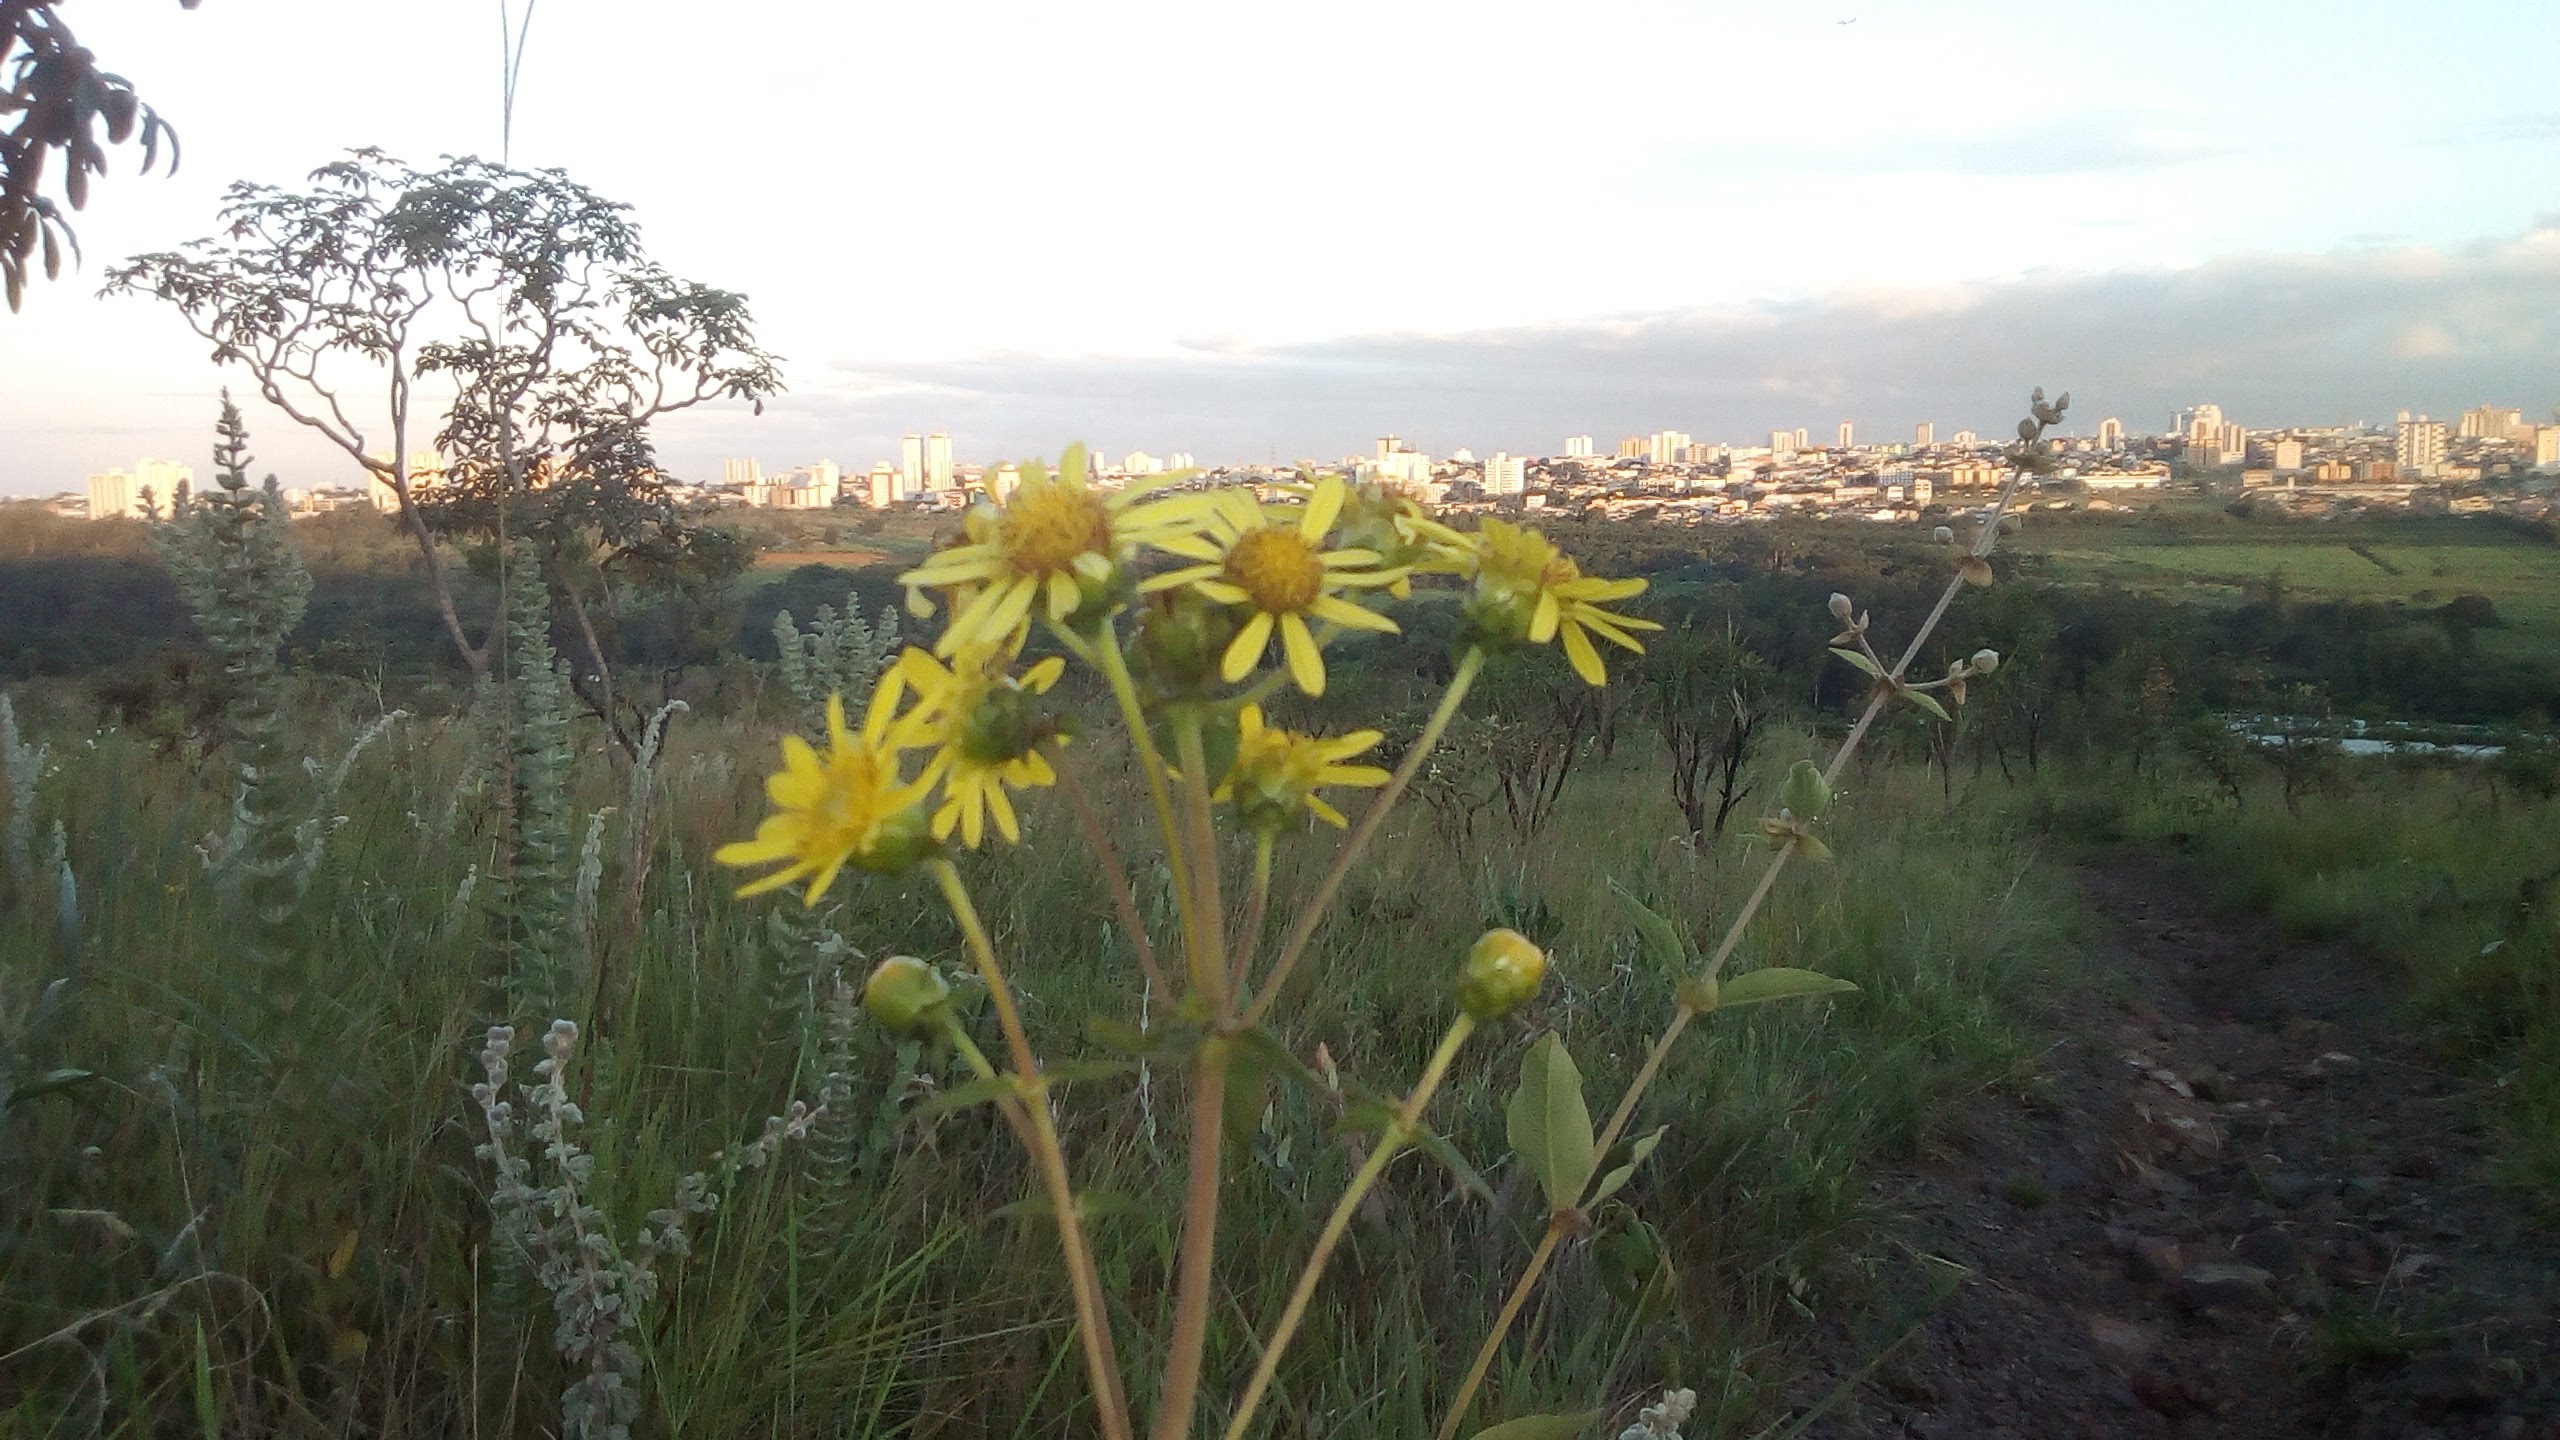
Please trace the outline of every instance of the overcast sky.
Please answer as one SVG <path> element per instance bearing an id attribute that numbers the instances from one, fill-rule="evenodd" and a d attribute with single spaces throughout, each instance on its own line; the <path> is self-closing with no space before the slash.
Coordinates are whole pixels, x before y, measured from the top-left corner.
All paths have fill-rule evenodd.
<path id="1" fill-rule="evenodd" d="M 791 390 L 763 414 L 693 413 L 662 430 L 662 456 L 680 476 L 714 476 L 724 455 L 868 466 L 908 431 L 949 430 L 964 461 L 1052 451 L 1068 439 L 1225 461 L 1343 455 L 1392 430 L 1431 450 L 1556 452 L 1565 434 L 1683 429 L 1711 441 L 1853 420 L 1868 437 L 2009 426 L 2032 383 L 2074 391 L 2076 429 L 2112 414 L 2152 431 L 2179 405 L 2212 398 L 2244 424 L 2327 422 L 2496 401 L 2546 418 L 2560 392 L 2560 15 L 2550 0 L 2106 4 L 1302 1 L 1286 5 L 859 3 L 538 0 L 515 130 L 515 163 L 557 167 L 632 208 L 655 257 L 685 276 L 747 293 Z M 222 187 L 239 177 L 291 184 L 347 146 L 376 145 L 415 161 L 498 150 L 498 0 L 69 0 L 64 18 L 181 130 L 184 170 L 138 179 L 126 154 L 77 220 L 87 267 L 0 317 L 0 493 L 50 493 L 148 453 L 205 464 L 220 374 L 173 314 L 146 300 L 92 298 L 109 264 L 210 232 Z M 253 448 L 289 484 L 346 483 L 347 467 L 253 406 Z"/>

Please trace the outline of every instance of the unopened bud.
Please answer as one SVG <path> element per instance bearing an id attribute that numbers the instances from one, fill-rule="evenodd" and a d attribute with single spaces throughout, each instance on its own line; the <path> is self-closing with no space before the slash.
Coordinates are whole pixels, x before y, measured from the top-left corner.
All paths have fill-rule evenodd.
<path id="1" fill-rule="evenodd" d="M 1996 671 L 2001 662 L 2001 657 L 1997 651 L 1987 648 L 1983 648 L 1974 653 L 1970 660 L 1972 672 L 1976 675 L 1989 675 Z"/>
<path id="2" fill-rule="evenodd" d="M 1828 604 L 1830 612 L 1837 619 L 1847 622 L 1851 617 L 1855 606 L 1850 597 L 1842 593 L 1834 592 L 1830 597 Z"/>
<path id="3" fill-rule="evenodd" d="M 1830 801 L 1830 792 L 1820 769 L 1811 760 L 1800 760 L 1791 767 L 1781 792 L 1782 812 L 1789 820 L 1809 820 L 1822 814 Z"/>
<path id="4" fill-rule="evenodd" d="M 1954 532 L 1950 526 L 1941 525 L 1934 528 L 1932 532 L 1932 538 L 1935 543 L 1942 545 L 1951 545 L 1955 538 Z"/>
<path id="5" fill-rule="evenodd" d="M 912 956 L 892 956 L 878 964 L 866 983 L 862 997 L 867 1012 L 883 1026 L 901 1034 L 915 1033 L 937 1022 L 947 1010 L 951 993 L 949 984 L 934 967 Z"/>
<path id="6" fill-rule="evenodd" d="M 1486 932 L 1470 949 L 1459 979 L 1458 993 L 1462 1010 L 1477 1022 L 1498 1019 L 1516 1009 L 1537 991 L 1548 965 L 1546 954 L 1519 932 L 1508 929 L 1497 929 Z"/>

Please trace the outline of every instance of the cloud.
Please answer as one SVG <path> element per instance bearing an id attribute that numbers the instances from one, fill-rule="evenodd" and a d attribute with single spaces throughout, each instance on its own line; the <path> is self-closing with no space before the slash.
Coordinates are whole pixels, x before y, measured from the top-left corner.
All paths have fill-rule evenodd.
<path id="1" fill-rule="evenodd" d="M 1658 165 L 1659 179 L 1677 180 L 1769 174 L 1792 176 L 1946 176 L 2041 179 L 2082 175 L 2123 176 L 2183 166 L 2239 153 L 2242 147 L 2198 131 L 2159 111 L 2133 106 L 2108 106 L 2008 121 L 1987 130 L 1967 132 L 1913 128 L 1862 134 L 1826 145 L 1758 135 L 1742 142 L 1686 147 L 1672 152 Z"/>
<path id="2" fill-rule="evenodd" d="M 2031 384 L 2073 391 L 2078 426 L 2117 414 L 2138 431 L 2158 428 L 2175 407 L 2210 398 L 2246 424 L 2320 423 L 2411 408 L 2446 412 L 2491 398 L 2538 413 L 2558 401 L 2550 359 L 2560 351 L 2560 226 L 2459 250 L 2365 249 L 2230 258 L 2191 268 L 2092 274 L 2049 273 L 1904 295 L 1870 290 L 1796 302 L 1627 315 L 1466 333 L 1351 336 L 1310 344 L 1113 358 L 1004 356 L 832 376 L 794 398 L 785 434 L 768 420 L 723 435 L 766 455 L 796 443 L 813 455 L 861 436 L 884 453 L 904 429 L 949 429 L 973 457 L 1044 452 L 1078 436 L 1114 449 L 1188 450 L 1219 459 L 1330 457 L 1358 450 L 1375 434 L 1399 433 L 1431 449 L 1552 451 L 1566 434 L 1625 435 L 1668 427 L 1730 442 L 1850 418 L 1871 436 L 1899 434 L 1918 419 L 1993 433 L 2008 427 Z"/>

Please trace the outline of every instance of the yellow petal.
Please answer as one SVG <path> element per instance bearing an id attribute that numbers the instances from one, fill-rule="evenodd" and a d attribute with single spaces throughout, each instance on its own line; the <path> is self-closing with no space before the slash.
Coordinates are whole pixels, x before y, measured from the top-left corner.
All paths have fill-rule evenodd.
<path id="1" fill-rule="evenodd" d="M 1325 767 L 1318 772 L 1317 781 L 1321 784 L 1372 788 L 1385 785 L 1391 778 L 1391 773 L 1383 768 L 1368 766 L 1344 766 L 1334 765 Z"/>
<path id="2" fill-rule="evenodd" d="M 1589 684 L 1596 687 L 1605 685 L 1607 678 L 1605 669 L 1597 652 L 1579 625 L 1568 625 L 1563 628 L 1563 648 L 1574 670 Z"/>
<path id="3" fill-rule="evenodd" d="M 1561 615 L 1560 603 L 1552 590 L 1542 588 L 1526 637 L 1532 644 L 1545 644 L 1554 638 Z"/>
<path id="4" fill-rule="evenodd" d="M 827 859 L 813 878 L 805 898 L 805 907 L 814 909 L 825 892 L 830 888 L 849 857 L 843 854 L 838 854 Z"/>
<path id="5" fill-rule="evenodd" d="M 1318 484 L 1309 498 L 1300 522 L 1300 533 L 1307 540 L 1315 542 L 1331 530 L 1344 504 L 1346 488 L 1339 479 L 1328 479 Z"/>
<path id="6" fill-rule="evenodd" d="M 1052 620 L 1063 620 L 1077 609 L 1081 601 L 1081 590 L 1072 572 L 1060 571 L 1049 576 L 1046 583 L 1047 616 Z"/>
<path id="7" fill-rule="evenodd" d="M 1205 598 L 1219 604 L 1238 605 L 1250 603 L 1250 594 L 1237 586 L 1222 580 L 1204 577 L 1194 582 L 1194 589 Z"/>
<path id="8" fill-rule="evenodd" d="M 1268 613 L 1257 612 L 1248 619 L 1224 653 L 1221 669 L 1222 680 L 1231 684 L 1240 681 L 1258 663 L 1267 647 L 1274 621 Z"/>
<path id="9" fill-rule="evenodd" d="M 1398 633 L 1399 628 L 1394 621 L 1378 613 L 1335 596 L 1319 596 L 1309 607 L 1309 614 L 1340 626 L 1387 633 Z"/>
<path id="10" fill-rule="evenodd" d="M 757 865 L 790 858 L 797 854 L 797 845 L 786 841 L 757 839 L 723 844 L 714 851 L 714 858 L 717 863 L 733 866 Z"/>
<path id="11" fill-rule="evenodd" d="M 815 867 L 803 862 L 774 872 L 741 886 L 734 894 L 739 898 L 747 898 L 781 888 L 810 873 Z"/>
<path id="12" fill-rule="evenodd" d="M 1050 656 L 1038 662 L 1025 671 L 1020 681 L 1023 687 L 1035 693 L 1046 693 L 1065 672 L 1064 657 Z"/>
<path id="13" fill-rule="evenodd" d="M 1290 672 L 1301 691 L 1311 697 L 1322 696 L 1326 685 L 1326 674 L 1319 649 L 1302 616 L 1292 614 L 1281 617 L 1280 626 Z M 1229 676 L 1230 684 L 1240 676 Z"/>
<path id="14" fill-rule="evenodd" d="M 1338 828 L 1347 828 L 1348 824 L 1347 817 L 1340 811 L 1318 797 L 1311 795 L 1304 801 L 1311 812 Z"/>
<path id="15" fill-rule="evenodd" d="M 993 813 L 997 828 L 1008 843 L 1019 844 L 1021 837 L 1016 811 L 1001 785 L 990 783 L 985 790 L 985 799 L 988 807 Z"/>

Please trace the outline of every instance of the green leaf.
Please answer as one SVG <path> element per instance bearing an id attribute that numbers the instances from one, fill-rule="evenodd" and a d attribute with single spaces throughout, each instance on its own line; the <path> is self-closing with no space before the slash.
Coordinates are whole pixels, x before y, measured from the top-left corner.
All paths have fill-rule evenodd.
<path id="1" fill-rule="evenodd" d="M 1506 1108 L 1509 1143 L 1540 1180 L 1554 1212 L 1574 1207 L 1595 1166 L 1593 1129 L 1581 1090 L 1581 1076 L 1559 1037 L 1550 1031 L 1524 1056 L 1520 1083 Z"/>
<path id="2" fill-rule="evenodd" d="M 1149 1058 L 1162 1058 L 1186 1053 L 1197 1040 L 1196 1034 L 1185 1028 L 1160 1026 L 1152 1030 L 1142 1029 L 1125 1021 L 1107 1017 L 1094 1017 L 1088 1021 L 1087 1034 L 1098 1046 L 1126 1055 Z"/>
<path id="3" fill-rule="evenodd" d="M 994 1101 L 1021 1098 L 1021 1090 L 1014 1077 L 1008 1073 L 979 1078 L 938 1093 L 921 1108 L 926 1116 L 942 1116 Z"/>
<path id="4" fill-rule="evenodd" d="M 60 1068 L 48 1072 L 12 1090 L 0 1085 L 0 1110 L 4 1110 L 51 1093 L 64 1090 L 95 1078 L 94 1072 L 75 1068 Z"/>
<path id="5" fill-rule="evenodd" d="M 1043 1067 L 1040 1078 L 1043 1084 L 1059 1084 L 1114 1077 L 1135 1070 L 1134 1061 L 1107 1059 L 1085 1059 L 1058 1062 Z"/>
<path id="6" fill-rule="evenodd" d="M 1298 1085 L 1313 1089 L 1324 1089 L 1322 1080 L 1282 1042 L 1265 1027 L 1257 1026 L 1235 1033 L 1231 1038 L 1240 1051 L 1251 1053 L 1268 1072 Z"/>
<path id="7" fill-rule="evenodd" d="M 1924 692 L 1906 689 L 1902 693 L 1906 699 L 1941 721 L 1952 721 L 1951 715 L 1934 697 Z"/>
<path id="8" fill-rule="evenodd" d="M 1871 676 L 1880 679 L 1884 678 L 1884 672 L 1878 664 L 1860 651 L 1839 647 L 1831 647 L 1831 653 Z"/>
<path id="9" fill-rule="evenodd" d="M 1689 947 L 1673 925 L 1667 919 L 1638 900 L 1634 895 L 1612 880 L 1609 885 L 1627 907 L 1636 926 L 1643 949 L 1648 958 L 1669 973 L 1678 973 L 1688 968 L 1690 957 Z"/>
<path id="10" fill-rule="evenodd" d="M 1476 1432 L 1472 1440 L 1573 1440 L 1601 1419 L 1605 1412 L 1597 1409 L 1570 1415 L 1535 1415 L 1522 1417 Z"/>
<path id="11" fill-rule="evenodd" d="M 1470 1192 L 1487 1201 L 1493 1197 L 1490 1187 L 1451 1142 L 1418 1121 L 1403 1132 L 1401 1141 L 1423 1151 L 1445 1168 Z M 1352 1101 L 1335 1127 L 1338 1133 L 1369 1134 L 1385 1137 L 1396 1133 L 1402 1106 L 1375 1098 Z"/>
<path id="12" fill-rule="evenodd" d="M 1850 981 L 1799 968 L 1769 967 L 1725 979 L 1720 987 L 1719 1008 L 1801 997 L 1856 992 L 1860 987 Z"/>
<path id="13" fill-rule="evenodd" d="M 1636 1170 L 1658 1146 L 1666 1131 L 1667 1125 L 1635 1140 L 1629 1148 L 1625 1162 L 1605 1173 L 1588 1199 L 1586 1208 L 1595 1207 L 1629 1183 Z"/>

